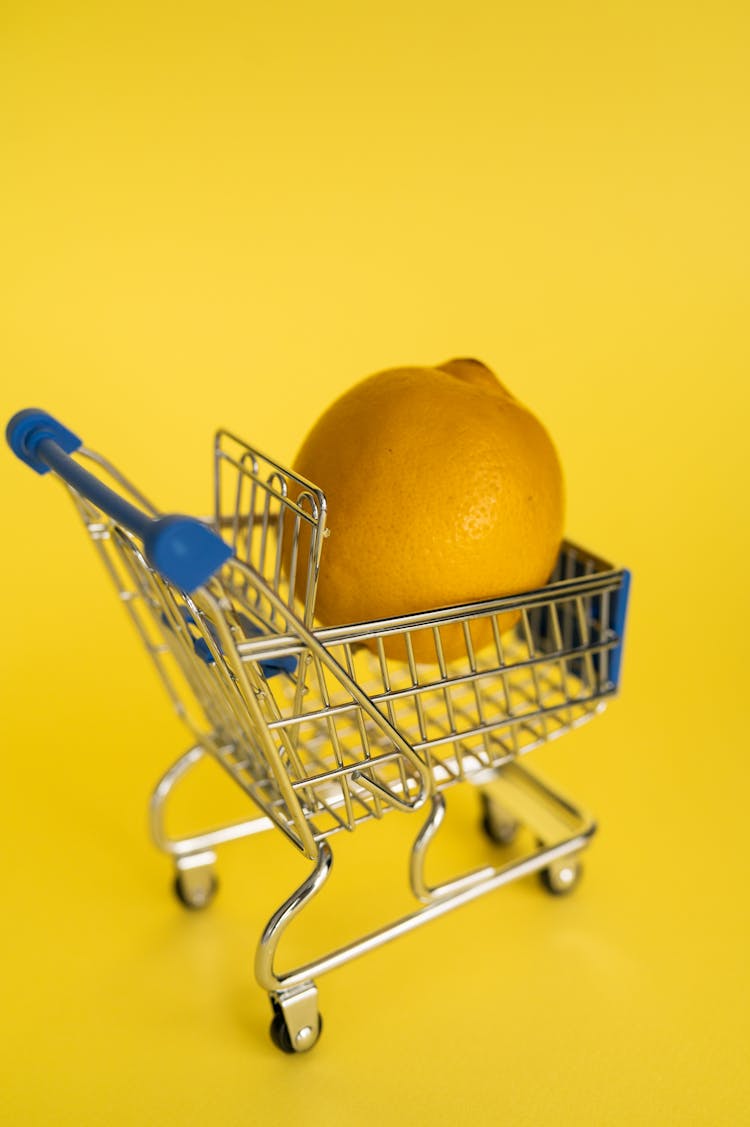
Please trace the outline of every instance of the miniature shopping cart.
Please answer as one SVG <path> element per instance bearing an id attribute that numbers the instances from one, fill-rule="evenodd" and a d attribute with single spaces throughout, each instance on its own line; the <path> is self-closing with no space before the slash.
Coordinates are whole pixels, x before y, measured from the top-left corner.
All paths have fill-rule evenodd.
<path id="1" fill-rule="evenodd" d="M 524 754 L 593 717 L 618 689 L 630 574 L 566 542 L 549 585 L 528 593 L 382 620 L 320 629 L 315 624 L 315 592 L 328 534 L 326 499 L 321 490 L 224 430 L 216 435 L 214 450 L 215 509 L 210 521 L 160 513 L 110 464 L 44 411 L 26 410 L 12 418 L 6 435 L 15 453 L 38 473 L 54 472 L 67 486 L 180 716 L 192 730 L 192 745 L 162 777 L 151 799 L 151 825 L 156 844 L 174 860 L 176 893 L 187 907 L 205 907 L 216 891 L 215 850 L 220 844 L 275 827 L 313 864 L 310 874 L 270 918 L 258 942 L 255 967 L 258 983 L 270 994 L 273 1042 L 288 1053 L 310 1050 L 320 1035 L 316 977 L 379 945 L 509 882 L 536 872 L 551 893 L 570 891 L 581 873 L 579 856 L 594 832 L 594 822 L 520 763 Z M 275 967 L 278 942 L 287 926 L 323 886 L 332 867 L 332 838 L 394 811 L 416 818 L 407 874 L 416 903 L 411 913 L 308 963 L 282 973 Z M 248 820 L 181 838 L 165 831 L 164 807 L 177 782 L 201 760 L 211 760 L 245 792 L 253 810 Z M 425 857 L 445 814 L 447 789 L 464 781 L 478 787 L 481 827 L 497 845 L 498 860 L 438 885 L 426 882 Z M 459 628 L 464 644 L 461 659 L 446 660 L 445 631 Z M 503 850 L 522 825 L 533 844 L 521 853 Z"/>

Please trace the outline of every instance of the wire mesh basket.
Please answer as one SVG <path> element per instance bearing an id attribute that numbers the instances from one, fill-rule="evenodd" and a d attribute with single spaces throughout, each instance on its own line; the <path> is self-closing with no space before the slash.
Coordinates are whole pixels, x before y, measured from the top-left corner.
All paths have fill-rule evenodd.
<path id="1" fill-rule="evenodd" d="M 174 860 L 178 896 L 189 907 L 205 907 L 216 889 L 215 866 L 217 845 L 275 827 L 312 862 L 312 873 L 282 904 L 263 930 L 256 952 L 256 978 L 272 1000 L 272 1038 L 284 1051 L 307 1051 L 319 1038 L 316 976 L 509 881 L 538 871 L 550 892 L 570 891 L 580 875 L 579 855 L 594 832 L 593 820 L 519 762 L 527 753 L 592 718 L 618 689 L 630 574 L 566 541 L 548 585 L 522 594 L 380 620 L 321 628 L 315 622 L 315 595 L 328 532 L 326 498 L 321 490 L 225 430 L 217 434 L 214 447 L 214 513 L 208 521 L 162 514 L 104 458 L 82 447 L 77 437 L 45 413 L 28 410 L 12 419 L 7 434 L 16 453 L 40 474 L 52 469 L 66 484 L 178 712 L 192 732 L 193 744 L 160 779 L 151 802 L 154 841 Z M 276 949 L 285 928 L 323 884 L 332 864 L 331 838 L 391 812 L 418 816 L 408 875 L 418 905 L 410 914 L 285 974 L 275 968 Z M 445 815 L 447 789 L 463 781 L 475 785 L 481 797 L 482 827 L 500 849 L 523 823 L 533 831 L 535 849 L 431 887 L 424 876 L 426 851 Z M 165 832 L 165 807 L 176 784 L 197 762 L 212 759 L 250 798 L 252 817 L 178 839 Z"/>

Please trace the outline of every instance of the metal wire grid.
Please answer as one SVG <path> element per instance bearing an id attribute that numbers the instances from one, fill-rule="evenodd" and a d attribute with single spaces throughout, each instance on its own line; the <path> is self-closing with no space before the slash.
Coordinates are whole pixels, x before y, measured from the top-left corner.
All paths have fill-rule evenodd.
<path id="1" fill-rule="evenodd" d="M 386 807 L 412 808 L 426 797 L 425 773 L 400 735 L 392 731 L 390 741 L 379 728 L 389 726 L 357 686 L 347 684 L 346 672 L 333 669 L 333 659 L 309 637 L 314 651 L 301 664 L 312 661 L 321 686 L 330 685 L 338 701 L 346 698 L 363 739 L 354 764 L 349 744 L 338 740 L 336 727 L 329 729 L 334 750 L 320 779 L 321 760 L 314 753 L 306 758 L 300 744 L 300 730 L 279 725 L 276 679 L 268 676 L 265 661 L 242 663 L 236 645 L 260 634 L 268 637 L 266 617 L 270 607 L 276 625 L 286 629 L 291 621 L 304 634 L 302 623 L 285 615 L 286 608 L 277 595 L 244 563 L 233 558 L 218 576 L 191 598 L 164 581 L 149 565 L 135 539 L 71 489 L 72 497 L 177 711 L 200 742 L 297 846 L 312 857 L 317 852 L 314 812 L 344 807 L 346 822 L 351 828 L 365 817 L 380 817 Z M 388 775 L 378 776 L 382 765 L 400 761 L 397 789 L 392 789 Z M 292 674 L 279 675 L 296 693 L 307 692 L 306 683 Z"/>
<path id="2" fill-rule="evenodd" d="M 603 698 L 615 687 L 607 680 L 607 654 L 619 640 L 609 624 L 608 601 L 621 582 L 617 573 L 594 574 L 598 561 L 571 547 L 560 569 L 591 573 L 594 578 L 563 581 L 554 594 L 540 593 L 529 606 L 521 606 L 519 623 L 511 633 L 501 633 L 511 600 L 502 600 L 471 613 L 451 612 L 426 627 L 425 616 L 316 633 L 327 651 L 409 744 L 427 770 L 431 789 L 442 789 L 470 777 L 493 770 L 584 722 L 603 707 Z M 306 813 L 316 837 L 323 838 L 370 817 L 380 817 L 394 800 L 419 784 L 402 757 L 394 756 L 386 732 L 370 722 L 343 688 L 298 641 L 291 637 L 239 644 L 244 662 L 257 665 L 275 654 L 299 657 L 298 673 L 268 684 L 274 715 L 267 718 L 269 729 L 295 749 L 285 762 L 295 789 L 304 796 Z M 440 627 L 462 621 L 467 652 L 456 661 L 418 664 L 413 660 L 413 635 L 428 630 L 441 654 Z M 411 657 L 404 663 L 386 657 L 385 642 L 399 636 Z M 483 620 L 492 626 L 492 645 L 476 651 L 471 637 Z M 365 777 L 378 784 L 388 801 L 362 793 L 359 783 Z"/>
<path id="3" fill-rule="evenodd" d="M 104 516 L 86 500 L 72 493 L 92 539 L 133 621 L 147 651 L 151 656 L 178 715 L 202 744 L 247 743 L 247 725 L 236 692 L 227 693 L 206 660 L 198 661 L 196 645 L 202 639 L 207 648 L 216 644 L 214 636 L 204 626 L 201 612 L 195 603 L 168 584 L 149 566 L 139 546 L 130 535 Z M 254 756 L 253 768 L 260 777 L 264 770 L 263 758 Z"/>
<path id="4" fill-rule="evenodd" d="M 254 754 L 245 752 L 245 741 L 226 743 L 214 750 L 218 760 L 255 802 L 302 848 L 305 832 L 318 841 L 342 828 L 352 829 L 364 819 L 382 817 L 387 808 L 411 809 L 422 803 L 428 791 L 427 773 L 401 733 L 397 732 L 330 653 L 312 635 L 296 634 L 289 649 L 276 647 L 277 652 L 254 660 L 243 661 L 237 645 L 225 645 L 220 659 L 212 668 L 217 676 L 227 679 L 240 691 L 244 680 L 251 695 L 253 717 L 245 739 L 262 746 L 263 757 L 277 765 L 274 771 L 257 772 Z M 242 606 L 242 617 L 252 612 L 254 598 L 247 597 L 249 577 L 246 567 L 233 560 L 209 586 L 215 609 L 226 603 Z M 297 668 L 269 674 L 268 666 L 291 657 Z M 203 620 L 211 632 L 216 622 L 206 617 L 203 605 Z"/>
<path id="5" fill-rule="evenodd" d="M 263 578 L 289 609 L 298 606 L 300 616 L 307 627 L 313 624 L 315 597 L 323 543 L 326 533 L 326 502 L 324 493 L 290 470 L 251 447 L 226 430 L 219 430 L 214 443 L 215 526 L 229 543 L 236 558 L 247 564 Z M 272 631 L 283 625 L 277 608 L 264 598 L 262 587 L 248 585 L 244 594 L 253 596 L 253 609 Z"/>

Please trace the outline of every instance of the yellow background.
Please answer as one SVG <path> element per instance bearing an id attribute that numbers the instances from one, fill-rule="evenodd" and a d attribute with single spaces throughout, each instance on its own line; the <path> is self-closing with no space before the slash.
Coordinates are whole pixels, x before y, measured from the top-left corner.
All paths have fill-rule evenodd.
<path id="1" fill-rule="evenodd" d="M 307 868 L 276 834 L 228 847 L 220 857 L 221 893 L 208 914 L 185 915 L 168 895 L 169 865 L 149 844 L 144 817 L 150 785 L 187 741 L 61 490 L 2 454 L 3 891 L 0 1121 L 10 1124 L 242 1124 L 274 1122 L 735 1125 L 748 1121 L 747 576 L 749 70 L 747 5 L 739 3 L 459 3 L 39 4 L 9 0 L 0 9 L 0 112 L 2 119 L 0 354 L 3 417 L 28 404 L 48 408 L 131 475 L 167 509 L 209 510 L 212 429 L 225 424 L 287 460 L 319 409 L 357 378 L 386 365 L 479 355 L 549 424 L 566 466 L 570 535 L 635 572 L 623 694 L 602 717 L 536 759 L 601 821 L 580 890 L 558 903 L 524 881 L 320 980 L 325 1034 L 310 1056 L 285 1059 L 267 1040 L 267 1001 L 252 980 L 252 950 L 264 921 Z M 287 944 L 289 961 L 402 909 L 408 820 L 395 816 L 340 843 L 332 886 Z M 472 804 L 459 795 L 457 821 L 440 846 L 439 863 L 458 867 L 483 850 Z M 205 809 L 199 793 L 186 798 L 188 815 Z"/>

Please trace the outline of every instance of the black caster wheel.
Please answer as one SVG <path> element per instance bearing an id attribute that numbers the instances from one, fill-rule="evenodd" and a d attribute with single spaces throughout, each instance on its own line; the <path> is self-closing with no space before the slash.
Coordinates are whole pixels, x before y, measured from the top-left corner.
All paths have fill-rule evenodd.
<path id="1" fill-rule="evenodd" d="M 208 907 L 216 895 L 219 885 L 218 879 L 214 872 L 202 873 L 186 871 L 178 873 L 174 879 L 173 890 L 178 901 L 187 909 L 193 911 L 199 911 Z"/>
<path id="2" fill-rule="evenodd" d="M 312 1048 L 317 1042 L 321 1034 L 323 1026 L 322 1016 L 318 1015 L 317 1028 L 316 1032 L 307 1027 L 299 1032 L 297 1036 L 298 1044 L 294 1044 L 283 1014 L 280 1009 L 275 1011 L 270 1026 L 270 1032 L 271 1040 L 278 1049 L 287 1054 L 297 1054 L 305 1052 Z"/>
<path id="3" fill-rule="evenodd" d="M 519 823 L 500 810 L 488 795 L 482 793 L 481 797 L 482 815 L 480 821 L 481 830 L 494 845 L 507 846 L 513 843 L 520 827 Z"/>
<path id="4" fill-rule="evenodd" d="M 539 878 L 542 886 L 549 895 L 560 896 L 567 895 L 575 889 L 580 881 L 583 871 L 580 861 L 573 858 L 564 858 L 539 871 Z"/>

